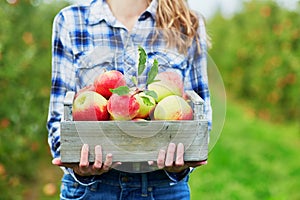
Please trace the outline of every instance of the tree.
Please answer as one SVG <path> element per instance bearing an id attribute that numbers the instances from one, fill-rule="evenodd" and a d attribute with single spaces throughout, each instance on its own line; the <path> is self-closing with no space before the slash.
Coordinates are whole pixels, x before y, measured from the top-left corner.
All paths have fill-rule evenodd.
<path id="1" fill-rule="evenodd" d="M 299 65 L 300 61 L 300 33 L 299 29 L 300 21 L 298 9 L 294 11 L 287 10 L 282 8 L 273 1 L 251 1 L 244 4 L 244 9 L 228 20 L 217 14 L 209 23 L 209 31 L 212 32 L 214 47 L 211 51 L 211 55 L 220 68 L 222 74 L 229 93 L 239 98 L 246 100 L 252 104 L 254 113 L 264 118 L 279 121 L 295 119 L 299 118 L 300 114 L 300 109 L 299 105 L 300 99 L 299 91 L 300 85 L 300 69 Z"/>

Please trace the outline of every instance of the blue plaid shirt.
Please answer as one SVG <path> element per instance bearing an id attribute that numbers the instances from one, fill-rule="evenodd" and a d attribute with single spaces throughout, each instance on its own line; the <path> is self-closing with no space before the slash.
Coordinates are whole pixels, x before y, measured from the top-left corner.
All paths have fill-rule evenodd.
<path id="1" fill-rule="evenodd" d="M 187 55 L 183 55 L 174 49 L 166 48 L 166 43 L 162 37 L 155 37 L 155 33 L 164 31 L 155 29 L 155 20 L 157 1 L 153 0 L 145 12 L 139 18 L 134 28 L 130 32 L 114 17 L 105 0 L 95 0 L 87 5 L 75 5 L 64 8 L 55 18 L 53 23 L 52 54 L 52 83 L 47 128 L 49 132 L 48 139 L 52 154 L 55 158 L 60 157 L 60 123 L 63 113 L 63 100 L 67 91 L 75 91 L 91 83 L 96 75 L 106 70 L 116 69 L 124 73 L 129 85 L 131 77 L 136 75 L 137 71 L 137 62 L 138 58 L 137 45 L 143 46 L 148 55 L 147 67 L 141 79 L 145 78 L 150 66 L 154 59 L 158 59 L 160 71 L 169 70 L 174 70 L 182 75 L 186 89 L 193 89 L 205 100 L 205 110 L 210 126 L 211 122 L 211 112 L 207 74 L 207 62 L 206 58 L 207 54 L 206 33 L 205 26 L 203 21 L 199 16 L 200 26 L 198 32 L 200 40 L 201 53 L 196 51 L 197 46 L 195 41 L 189 48 Z"/>

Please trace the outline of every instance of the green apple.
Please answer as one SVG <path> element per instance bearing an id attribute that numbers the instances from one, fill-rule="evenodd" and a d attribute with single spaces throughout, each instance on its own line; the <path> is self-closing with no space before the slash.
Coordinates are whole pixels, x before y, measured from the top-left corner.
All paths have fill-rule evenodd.
<path id="1" fill-rule="evenodd" d="M 156 104 L 156 103 L 155 99 L 151 96 L 147 95 L 143 92 L 141 92 L 139 93 L 134 95 L 134 96 L 138 102 L 140 106 L 140 108 L 138 114 L 134 117 L 139 118 L 147 119 L 145 118 L 149 117 L 149 113 L 155 108 Z"/>
<path id="2" fill-rule="evenodd" d="M 156 106 L 154 112 L 154 119 L 157 120 L 192 120 L 193 118 L 193 111 L 190 105 L 182 97 L 175 95 L 170 95 L 161 100 Z"/>

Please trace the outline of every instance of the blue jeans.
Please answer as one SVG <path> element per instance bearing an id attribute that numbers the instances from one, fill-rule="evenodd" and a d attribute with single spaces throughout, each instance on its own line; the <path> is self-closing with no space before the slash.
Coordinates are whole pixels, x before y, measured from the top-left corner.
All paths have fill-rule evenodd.
<path id="1" fill-rule="evenodd" d="M 174 184 L 167 175 L 161 170 L 145 173 L 131 173 L 121 172 L 113 169 L 108 172 L 99 176 L 94 176 L 94 183 L 90 185 L 86 186 L 80 184 L 69 174 L 65 174 L 62 179 L 61 194 L 61 200 L 73 199 L 104 200 L 190 200 L 190 189 L 188 183 L 188 175 L 180 181 Z"/>

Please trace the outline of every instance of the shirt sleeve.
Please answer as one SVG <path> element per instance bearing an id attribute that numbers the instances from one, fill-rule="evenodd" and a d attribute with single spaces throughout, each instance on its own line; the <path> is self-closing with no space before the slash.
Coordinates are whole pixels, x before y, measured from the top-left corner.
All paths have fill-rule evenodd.
<path id="1" fill-rule="evenodd" d="M 73 68 L 73 62 L 72 47 L 66 20 L 66 18 L 61 11 L 55 18 L 53 23 L 52 40 L 52 70 L 51 87 L 49 107 L 47 123 L 48 135 L 48 141 L 52 155 L 55 158 L 60 157 L 60 122 L 62 118 L 63 114 L 63 102 L 65 95 L 68 90 L 75 90 L 75 71 Z"/>

